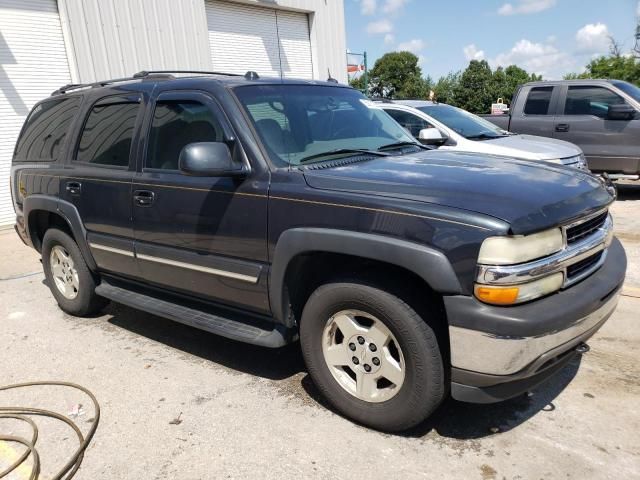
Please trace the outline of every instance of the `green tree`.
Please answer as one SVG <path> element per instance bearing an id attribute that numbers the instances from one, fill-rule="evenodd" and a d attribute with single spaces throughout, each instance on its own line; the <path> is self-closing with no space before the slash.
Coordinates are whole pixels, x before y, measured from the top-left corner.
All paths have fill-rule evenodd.
<path id="1" fill-rule="evenodd" d="M 493 95 L 495 88 L 492 80 L 493 76 L 489 64 L 484 60 L 480 61 L 472 60 L 467 68 L 462 73 L 459 81 L 454 91 L 455 101 L 456 105 L 464 109 L 474 113 L 489 113 L 492 101 L 494 100 Z"/>
<path id="2" fill-rule="evenodd" d="M 602 56 L 591 61 L 586 67 L 586 71 L 581 78 L 601 78 L 623 80 L 640 86 L 640 60 L 630 56 L 613 56 Z"/>
<path id="3" fill-rule="evenodd" d="M 413 97 L 424 98 L 428 94 L 429 86 L 427 81 L 422 78 L 422 71 L 418 64 L 419 58 L 411 52 L 403 51 L 401 52 L 391 52 L 384 55 L 376 61 L 374 66 L 370 73 L 370 91 L 373 96 L 387 98 L 399 97 L 402 98 Z"/>
<path id="4" fill-rule="evenodd" d="M 461 72 L 451 72 L 440 78 L 433 87 L 435 95 L 435 99 L 440 102 L 454 105 L 456 104 L 455 97 L 455 91 L 460 80 Z"/>

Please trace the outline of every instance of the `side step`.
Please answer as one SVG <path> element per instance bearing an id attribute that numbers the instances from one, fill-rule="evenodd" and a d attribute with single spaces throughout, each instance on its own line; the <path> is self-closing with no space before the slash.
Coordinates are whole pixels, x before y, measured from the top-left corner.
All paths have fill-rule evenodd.
<path id="1" fill-rule="evenodd" d="M 273 329 L 263 328 L 250 323 L 256 323 L 248 315 L 247 323 L 230 317 L 242 316 L 232 314 L 221 316 L 179 304 L 167 301 L 145 293 L 140 293 L 116 286 L 102 279 L 101 283 L 96 288 L 97 294 L 116 302 L 141 310 L 218 335 L 235 340 L 256 345 L 273 348 L 278 348 L 290 343 L 290 331 L 284 326 L 269 324 Z M 262 321 L 258 323 L 268 324 Z"/>

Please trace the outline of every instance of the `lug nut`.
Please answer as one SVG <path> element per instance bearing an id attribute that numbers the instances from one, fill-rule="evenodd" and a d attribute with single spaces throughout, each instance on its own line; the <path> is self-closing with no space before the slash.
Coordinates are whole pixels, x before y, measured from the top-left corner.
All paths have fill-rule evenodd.
<path id="1" fill-rule="evenodd" d="M 374 357 L 372 360 L 372 362 L 375 366 L 379 366 L 380 365 L 380 361 L 378 357 Z"/>
<path id="2" fill-rule="evenodd" d="M 367 364 L 365 364 L 364 367 L 364 369 L 367 373 L 371 371 L 371 366 Z"/>
<path id="3" fill-rule="evenodd" d="M 358 358 L 354 356 L 353 358 L 352 356 L 352 362 L 356 365 L 360 364 L 359 363 L 359 359 Z"/>
<path id="4" fill-rule="evenodd" d="M 365 339 L 361 336 L 358 336 L 357 339 L 358 343 L 361 345 L 365 343 Z"/>
<path id="5" fill-rule="evenodd" d="M 351 343 L 349 344 L 349 348 L 351 351 L 355 351 L 356 349 L 356 345 L 353 343 Z"/>
<path id="6" fill-rule="evenodd" d="M 371 343 L 369 346 L 369 347 L 372 352 L 376 352 L 377 350 L 377 346 L 375 344 Z"/>

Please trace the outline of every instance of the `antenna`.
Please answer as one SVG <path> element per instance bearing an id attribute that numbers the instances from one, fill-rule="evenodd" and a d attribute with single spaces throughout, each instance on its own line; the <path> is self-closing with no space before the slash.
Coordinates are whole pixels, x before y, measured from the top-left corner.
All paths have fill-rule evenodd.
<path id="1" fill-rule="evenodd" d="M 336 84 L 339 83 L 337 79 L 333 78 L 331 75 L 330 69 L 327 69 L 328 73 L 328 77 L 327 82 L 336 83 Z"/>

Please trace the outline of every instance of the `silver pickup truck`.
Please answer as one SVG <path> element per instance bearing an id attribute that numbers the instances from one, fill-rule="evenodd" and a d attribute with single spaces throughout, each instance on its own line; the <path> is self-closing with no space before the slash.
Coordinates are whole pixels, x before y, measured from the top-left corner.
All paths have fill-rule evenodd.
<path id="1" fill-rule="evenodd" d="M 564 81 L 548 81 L 527 83 L 520 87 L 515 96 L 509 114 L 482 115 L 488 120 L 500 127 L 511 132 L 549 137 L 568 141 L 579 146 L 586 156 L 589 168 L 592 172 L 607 172 L 612 179 L 640 179 L 640 88 L 627 82 L 614 80 L 568 80 Z"/>

